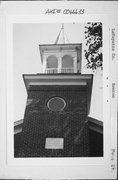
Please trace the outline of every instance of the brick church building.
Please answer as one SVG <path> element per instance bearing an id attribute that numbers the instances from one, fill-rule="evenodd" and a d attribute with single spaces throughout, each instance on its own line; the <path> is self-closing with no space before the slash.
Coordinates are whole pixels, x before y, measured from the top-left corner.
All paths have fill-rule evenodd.
<path id="1" fill-rule="evenodd" d="M 20 139 L 19 144 L 15 145 L 15 152 L 14 156 L 17 157 L 87 157 L 91 156 L 91 141 L 90 137 L 91 135 L 89 126 L 93 123 L 89 121 L 88 116 L 90 109 L 93 75 L 91 74 L 81 74 L 82 50 L 82 44 L 73 44 L 67 43 L 64 34 L 64 29 L 63 25 L 58 35 L 55 44 L 43 44 L 39 45 L 40 54 L 42 63 L 43 70 L 43 74 L 24 74 L 23 77 L 25 85 L 27 92 L 27 101 L 24 118 L 22 124 L 22 129 L 19 134 L 20 134 Z M 102 139 L 101 134 L 103 133 L 99 133 L 97 137 Z M 95 156 L 102 156 L 102 151 Z M 102 150 L 102 143 L 98 145 Z M 97 133 L 101 131 L 98 130 Z M 16 142 L 17 140 L 13 141 Z"/>

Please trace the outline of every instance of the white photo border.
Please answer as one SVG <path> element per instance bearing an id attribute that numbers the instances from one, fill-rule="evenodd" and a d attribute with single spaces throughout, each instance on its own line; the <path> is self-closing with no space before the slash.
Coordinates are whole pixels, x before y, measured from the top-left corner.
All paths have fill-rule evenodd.
<path id="1" fill-rule="evenodd" d="M 94 13 L 83 14 L 82 16 L 68 15 L 62 15 L 47 16 L 41 12 L 45 9 L 45 2 L 40 2 L 39 14 L 32 13 L 19 13 L 18 15 L 16 11 L 10 14 L 6 12 L 2 17 L 1 23 L 5 22 L 2 32 L 5 30 L 4 35 L 4 39 L 2 36 L 2 42 L 6 41 L 3 43 L 4 53 L 5 55 L 2 54 L 2 58 L 6 58 L 6 62 L 2 62 L 3 67 L 7 66 L 4 73 L 2 69 L 3 77 L 4 81 L 6 76 L 6 82 L 3 82 L 4 87 L 5 85 L 6 90 L 2 99 L 6 101 L 6 110 L 3 116 L 4 123 L 3 124 L 3 129 L 0 133 L 5 137 L 1 140 L 3 146 L 2 151 L 5 150 L 3 157 L 0 154 L 1 161 L 0 166 L 2 167 L 0 171 L 0 176 L 5 177 L 10 177 L 30 178 L 52 178 L 54 179 L 61 178 L 77 179 L 75 178 L 98 179 L 106 177 L 108 180 L 116 176 L 116 171 L 112 171 L 111 166 L 111 141 L 113 140 L 113 136 L 111 130 L 111 123 L 112 127 L 116 128 L 111 121 L 111 109 L 110 89 L 111 85 L 110 76 L 111 76 L 110 71 L 110 53 L 111 43 L 110 45 L 109 22 L 109 16 L 104 14 L 95 14 L 95 10 Z M 102 22 L 103 36 L 103 124 L 104 152 L 104 157 L 74 158 L 23 158 L 14 158 L 14 134 L 13 117 L 14 113 L 13 90 L 13 24 L 16 23 L 71 23 L 74 22 L 78 23 L 89 22 Z M 73 2 L 73 7 L 75 8 L 80 5 L 79 2 Z M 67 8 L 71 7 L 72 3 L 67 2 Z M 91 6 L 84 3 L 82 4 L 89 9 Z M 64 1 L 63 3 L 62 1 L 60 7 L 65 7 Z M 117 142 L 113 141 L 112 146 L 116 147 L 116 143 Z M 94 3 L 88 2 L 94 9 Z M 55 3 L 50 5 L 48 1 L 47 7 L 51 5 L 54 7 Z M 26 1 L 25 4 L 22 8 L 27 6 Z M 32 2 L 28 8 L 32 6 Z M 6 98 L 4 97 L 6 92 Z M 118 136 L 115 133 L 114 136 Z M 3 105 L 5 106 L 5 102 Z M 3 74 L 6 73 L 6 75 Z M 2 141 L 5 140 L 5 142 Z"/>

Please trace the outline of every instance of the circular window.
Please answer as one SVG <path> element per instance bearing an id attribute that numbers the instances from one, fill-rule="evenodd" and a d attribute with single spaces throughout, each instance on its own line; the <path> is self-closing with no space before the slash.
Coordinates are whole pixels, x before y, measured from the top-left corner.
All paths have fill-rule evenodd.
<path id="1" fill-rule="evenodd" d="M 61 111 L 65 108 L 66 104 L 65 100 L 62 98 L 58 97 L 54 97 L 50 99 L 47 104 L 48 108 L 52 111 Z"/>

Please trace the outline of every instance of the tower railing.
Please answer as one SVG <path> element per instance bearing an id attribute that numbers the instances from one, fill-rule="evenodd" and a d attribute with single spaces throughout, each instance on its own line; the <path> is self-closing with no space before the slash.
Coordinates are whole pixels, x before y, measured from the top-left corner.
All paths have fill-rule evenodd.
<path id="1" fill-rule="evenodd" d="M 72 67 L 73 68 L 70 67 L 68 68 L 46 68 L 45 71 L 46 74 L 50 74 L 63 73 L 74 73 L 74 68 Z"/>
<path id="2" fill-rule="evenodd" d="M 73 68 L 68 67 L 70 68 L 63 68 L 59 69 L 61 70 L 61 73 L 74 73 L 74 68 L 72 67 Z"/>
<path id="3" fill-rule="evenodd" d="M 46 74 L 53 74 L 58 73 L 58 69 L 56 68 L 46 68 L 45 71 Z"/>

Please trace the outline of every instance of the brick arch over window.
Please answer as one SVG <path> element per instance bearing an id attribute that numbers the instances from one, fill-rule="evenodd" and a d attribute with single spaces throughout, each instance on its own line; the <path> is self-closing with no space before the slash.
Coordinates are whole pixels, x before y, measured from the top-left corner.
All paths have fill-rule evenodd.
<path id="1" fill-rule="evenodd" d="M 67 68 L 65 67 L 70 68 L 74 67 L 74 61 L 71 55 L 64 55 L 62 58 L 62 68 Z"/>
<path id="2" fill-rule="evenodd" d="M 52 55 L 48 57 L 47 60 L 47 68 L 58 68 L 58 58 L 56 56 Z"/>

